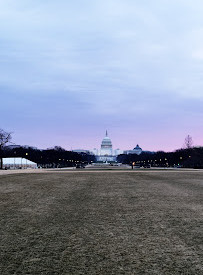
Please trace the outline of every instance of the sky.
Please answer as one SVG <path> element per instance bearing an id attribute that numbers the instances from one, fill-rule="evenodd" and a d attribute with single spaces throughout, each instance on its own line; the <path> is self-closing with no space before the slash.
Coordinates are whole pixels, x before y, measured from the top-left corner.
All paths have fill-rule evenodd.
<path id="1" fill-rule="evenodd" d="M 185 138 L 188 134 L 193 137 L 194 146 L 203 146 L 203 0 L 73 0 L 0 0 L 0 128 L 12 132 L 12 141 L 17 144 L 35 146 L 39 148 L 46 148 L 58 145 L 68 150 L 81 148 L 86 149 L 99 148 L 107 128 L 114 148 L 131 149 L 138 143 L 143 150 L 155 151 L 159 150 L 170 151 L 183 147 Z"/>

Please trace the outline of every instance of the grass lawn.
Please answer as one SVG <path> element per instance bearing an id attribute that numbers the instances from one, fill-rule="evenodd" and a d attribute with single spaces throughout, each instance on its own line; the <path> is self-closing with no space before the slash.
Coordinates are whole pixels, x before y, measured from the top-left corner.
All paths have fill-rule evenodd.
<path id="1" fill-rule="evenodd" d="M 0 175 L 0 237 L 0 274 L 34 274 L 92 274 L 137 274 L 175 274 L 194 275 L 203 274 L 203 171 L 182 171 L 178 172 L 168 171 L 86 171 L 82 172 L 75 171 L 65 172 L 49 172 L 45 173 Z"/>

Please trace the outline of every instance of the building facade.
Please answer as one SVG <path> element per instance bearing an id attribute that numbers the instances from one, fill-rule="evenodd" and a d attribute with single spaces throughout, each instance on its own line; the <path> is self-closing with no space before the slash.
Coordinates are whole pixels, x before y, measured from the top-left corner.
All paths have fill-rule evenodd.
<path id="1" fill-rule="evenodd" d="M 136 154 L 138 155 L 142 153 L 142 149 L 140 148 L 138 144 L 137 145 L 133 150 L 128 150 L 124 151 L 119 149 L 113 150 L 113 147 L 112 142 L 108 135 L 108 134 L 107 130 L 105 136 L 102 140 L 101 144 L 100 149 L 93 148 L 95 149 L 91 150 L 85 150 L 81 149 L 73 150 L 74 152 L 81 153 L 89 153 L 95 155 L 97 162 L 106 162 L 106 163 L 110 162 L 114 162 L 117 160 L 117 156 L 121 154 Z"/>
<path id="2" fill-rule="evenodd" d="M 102 141 L 101 146 L 99 153 L 96 157 L 97 161 L 100 162 L 112 162 L 116 161 L 116 155 L 114 154 L 111 140 L 108 136 L 108 132 L 106 130 L 106 134 Z"/>
<path id="3" fill-rule="evenodd" d="M 135 154 L 140 155 L 142 153 L 142 149 L 140 148 L 138 144 L 137 145 L 133 150 L 127 150 L 122 153 L 127 154 Z"/>

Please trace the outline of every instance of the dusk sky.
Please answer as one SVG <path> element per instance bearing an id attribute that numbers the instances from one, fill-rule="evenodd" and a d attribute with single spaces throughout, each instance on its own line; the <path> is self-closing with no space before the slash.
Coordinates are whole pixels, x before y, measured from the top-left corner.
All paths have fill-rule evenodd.
<path id="1" fill-rule="evenodd" d="M 87 149 L 99 148 L 107 128 L 114 148 L 131 149 L 138 143 L 143 150 L 156 150 L 172 151 L 182 147 L 186 136 L 191 135 L 195 145 L 203 145 L 203 0 L 197 0 L 68 0 L 0 0 L 0 118 L 0 128 L 13 132 L 13 142 L 17 144 L 35 146 L 39 148 L 45 148 L 58 145 L 68 150 L 80 148 Z"/>

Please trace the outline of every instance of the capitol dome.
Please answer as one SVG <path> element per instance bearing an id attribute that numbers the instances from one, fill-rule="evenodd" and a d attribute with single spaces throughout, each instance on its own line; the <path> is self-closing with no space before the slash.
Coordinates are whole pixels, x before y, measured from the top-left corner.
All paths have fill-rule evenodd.
<path id="1" fill-rule="evenodd" d="M 101 148 L 112 148 L 112 144 L 111 140 L 108 136 L 108 134 L 106 130 L 106 135 L 103 139 L 101 144 Z"/>
<path id="2" fill-rule="evenodd" d="M 101 155 L 112 155 L 113 151 L 112 153 L 112 144 L 111 140 L 108 136 L 108 134 L 106 130 L 106 135 L 103 139 L 101 145 Z"/>

